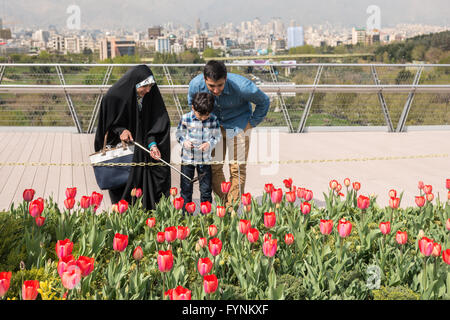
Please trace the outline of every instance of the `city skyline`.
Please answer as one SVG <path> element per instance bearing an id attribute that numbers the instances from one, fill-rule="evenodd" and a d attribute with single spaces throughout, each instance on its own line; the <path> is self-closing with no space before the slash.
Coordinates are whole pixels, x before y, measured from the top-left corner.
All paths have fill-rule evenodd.
<path id="1" fill-rule="evenodd" d="M 275 17 L 281 19 L 287 26 L 291 20 L 295 20 L 298 26 L 328 24 L 344 27 L 364 27 L 370 14 L 366 12 L 367 8 L 372 5 L 378 6 L 380 11 L 381 27 L 391 27 L 397 24 L 408 23 L 442 26 L 450 25 L 450 8 L 444 0 L 433 0 L 426 3 L 416 0 L 402 0 L 391 2 L 384 0 L 373 1 L 365 0 L 360 1 L 348 0 L 330 0 L 316 1 L 313 6 L 309 1 L 299 0 L 281 0 L 277 2 L 266 0 L 248 0 L 244 2 L 233 0 L 227 2 L 204 0 L 192 0 L 188 2 L 179 0 L 161 2 L 150 0 L 138 3 L 115 0 L 99 0 L 94 3 L 86 0 L 70 1 L 64 0 L 56 2 L 49 0 L 36 0 L 32 2 L 25 0 L 17 0 L 13 2 L 0 0 L 0 17 L 4 20 L 4 25 L 13 28 L 47 28 L 50 24 L 60 28 L 65 28 L 71 13 L 66 10 L 72 5 L 77 5 L 80 11 L 80 29 L 144 29 L 152 25 L 163 25 L 169 23 L 196 28 L 196 20 L 200 19 L 202 27 L 207 23 L 211 27 L 216 27 L 226 23 L 238 24 L 244 21 L 251 21 L 258 17 L 263 24 Z"/>

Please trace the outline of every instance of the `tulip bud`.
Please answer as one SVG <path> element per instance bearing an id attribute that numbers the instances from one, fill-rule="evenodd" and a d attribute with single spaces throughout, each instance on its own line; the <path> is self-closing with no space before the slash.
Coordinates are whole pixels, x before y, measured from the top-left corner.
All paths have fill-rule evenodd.
<path id="1" fill-rule="evenodd" d="M 343 183 L 344 183 L 345 186 L 348 187 L 350 186 L 350 179 L 349 178 L 345 178 Z"/>
<path id="2" fill-rule="evenodd" d="M 206 238 L 200 238 L 197 243 L 201 248 L 203 248 L 207 245 L 207 241 Z"/>
<path id="3" fill-rule="evenodd" d="M 139 246 L 135 248 L 133 252 L 133 257 L 136 261 L 140 261 L 143 257 L 143 248 L 142 250 L 141 246 Z"/>
<path id="4" fill-rule="evenodd" d="M 171 189 L 170 187 L 170 193 L 172 197 L 175 197 L 178 193 L 178 191 L 176 187 L 172 187 Z"/>
<path id="5" fill-rule="evenodd" d="M 449 232 L 450 230 L 450 218 L 448 218 L 446 222 L 446 227 Z"/>
<path id="6" fill-rule="evenodd" d="M 433 243 L 433 248 L 432 255 L 435 257 L 439 257 L 441 253 L 441 245 L 438 243 Z"/>
<path id="7" fill-rule="evenodd" d="M 421 191 L 424 187 L 424 185 L 423 181 L 419 181 L 418 183 L 418 187 Z"/>
<path id="8" fill-rule="evenodd" d="M 201 250 L 201 248 L 199 244 L 197 243 L 196 242 L 195 249 L 197 252 Z"/>
<path id="9" fill-rule="evenodd" d="M 214 225 L 210 225 L 208 228 L 208 232 L 210 237 L 212 237 L 216 236 L 216 235 L 218 232 L 218 230 L 216 226 Z"/>
<path id="10" fill-rule="evenodd" d="M 424 237 L 425 235 L 424 231 L 421 229 L 420 231 L 419 229 L 418 238 L 420 239 Z"/>
<path id="11" fill-rule="evenodd" d="M 429 193 L 427 194 L 426 195 L 426 200 L 429 202 L 433 201 L 434 197 L 433 193 Z"/>
<path id="12" fill-rule="evenodd" d="M 45 220 L 45 217 L 40 216 L 36 216 L 38 217 L 35 217 L 35 221 L 37 226 L 40 227 L 44 224 Z"/>
<path id="13" fill-rule="evenodd" d="M 159 243 L 163 243 L 165 240 L 165 233 L 163 232 L 158 232 L 157 235 L 157 242 Z"/>
<path id="14" fill-rule="evenodd" d="M 285 235 L 285 243 L 288 245 L 292 245 L 294 241 L 294 237 L 293 234 L 289 233 Z"/>
<path id="15" fill-rule="evenodd" d="M 142 197 L 143 193 L 142 189 L 141 188 L 137 188 L 136 191 L 136 198 L 138 198 Z"/>
<path id="16" fill-rule="evenodd" d="M 130 195 L 132 196 L 130 197 L 135 197 L 136 195 L 136 188 L 133 188 L 131 191 Z"/>
<path id="17" fill-rule="evenodd" d="M 117 204 L 113 204 L 111 207 L 111 211 L 114 213 L 119 213 L 118 205 Z"/>

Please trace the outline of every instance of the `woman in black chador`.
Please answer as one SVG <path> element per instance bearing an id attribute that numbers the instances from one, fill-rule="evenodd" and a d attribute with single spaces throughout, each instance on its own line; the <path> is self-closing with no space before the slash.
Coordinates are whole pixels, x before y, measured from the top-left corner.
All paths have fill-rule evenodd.
<path id="1" fill-rule="evenodd" d="M 129 70 L 111 87 L 103 98 L 101 103 L 97 130 L 95 137 L 95 152 L 102 150 L 105 135 L 108 131 L 108 139 L 107 144 L 115 146 L 122 141 L 128 142 L 132 140 L 150 148 L 151 155 L 135 146 L 133 162 L 149 162 L 162 163 L 156 159 L 160 158 L 170 163 L 170 120 L 163 99 L 149 67 L 145 65 L 139 65 Z M 125 185 L 116 189 L 110 189 L 109 193 L 113 204 L 122 199 L 131 202 L 131 189 L 136 188 L 142 188 L 143 194 L 143 206 L 147 209 L 154 209 L 163 194 L 168 197 L 171 184 L 171 175 L 169 166 L 156 165 L 158 166 L 132 166 L 128 181 Z"/>

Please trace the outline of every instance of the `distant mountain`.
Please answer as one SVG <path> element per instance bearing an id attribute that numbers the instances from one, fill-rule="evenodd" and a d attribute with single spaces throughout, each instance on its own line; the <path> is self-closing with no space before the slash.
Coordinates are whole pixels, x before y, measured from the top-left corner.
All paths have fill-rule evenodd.
<path id="1" fill-rule="evenodd" d="M 395 1 L 387 0 L 323 0 L 319 1 L 301 0 L 230 0 L 226 1 L 208 0 L 142 0 L 138 1 L 116 0 L 32 0 L 0 0 L 0 15 L 6 23 L 11 20 L 18 26 L 46 27 L 54 25 L 60 28 L 65 26 L 69 15 L 66 11 L 70 5 L 75 4 L 81 8 L 81 28 L 85 29 L 98 28 L 145 28 L 151 25 L 172 22 L 194 26 L 196 19 L 200 18 L 202 23 L 207 22 L 212 26 L 228 22 L 238 23 L 242 21 L 252 20 L 257 16 L 264 24 L 272 17 L 280 17 L 287 23 L 294 18 L 299 25 L 322 24 L 328 22 L 334 25 L 339 24 L 343 26 L 365 26 L 369 15 L 366 11 L 367 7 L 375 3 L 380 7 L 381 21 L 381 26 L 395 25 L 399 23 L 419 23 L 437 25 L 450 25 L 450 7 L 447 0 L 399 0 Z"/>

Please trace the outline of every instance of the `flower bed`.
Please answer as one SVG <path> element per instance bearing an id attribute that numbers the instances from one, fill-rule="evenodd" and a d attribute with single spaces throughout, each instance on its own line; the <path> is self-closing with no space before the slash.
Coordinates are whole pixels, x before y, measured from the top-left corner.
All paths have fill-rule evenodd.
<path id="1" fill-rule="evenodd" d="M 65 209 L 61 209 L 50 199 L 35 198 L 34 189 L 24 190 L 24 202 L 0 215 L 0 272 L 0 293 L 2 299 L 298 299 L 450 299 L 449 247 L 450 201 L 442 202 L 432 194 L 432 186 L 420 183 L 415 207 L 400 209 L 402 194 L 389 190 L 389 206 L 379 206 L 374 198 L 358 194 L 362 184 L 344 179 L 345 192 L 338 181 L 332 179 L 325 197 L 326 206 L 320 209 L 314 204 L 313 191 L 293 185 L 292 179 L 285 179 L 280 189 L 266 183 L 260 202 L 248 193 L 242 195 L 242 203 L 225 208 L 216 197 L 216 206 L 204 202 L 198 209 L 193 202 L 185 206 L 189 212 L 201 211 L 195 215 L 181 215 L 182 199 L 178 197 L 176 188 L 172 188 L 170 198 L 163 198 L 154 211 L 142 210 L 140 189 L 133 190 L 133 203 L 122 201 L 112 206 L 110 212 L 96 212 L 103 196 L 96 192 L 76 200 L 76 188 L 66 189 Z M 223 183 L 223 191 L 229 190 L 229 184 Z M 446 186 L 450 191 L 450 182 L 448 178 Z M 294 203 L 300 197 L 300 206 Z"/>

